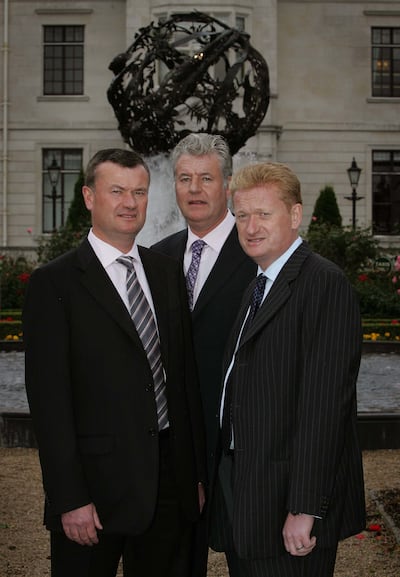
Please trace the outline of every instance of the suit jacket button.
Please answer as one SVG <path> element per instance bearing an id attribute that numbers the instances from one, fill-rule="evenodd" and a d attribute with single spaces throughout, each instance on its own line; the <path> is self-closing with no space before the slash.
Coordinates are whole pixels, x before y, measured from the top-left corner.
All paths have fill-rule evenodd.
<path id="1" fill-rule="evenodd" d="M 146 391 L 148 392 L 152 392 L 153 390 L 153 383 L 148 383 L 146 386 Z"/>
<path id="2" fill-rule="evenodd" d="M 157 430 L 154 428 L 150 428 L 148 431 L 149 435 L 152 436 L 156 436 L 157 434 Z"/>

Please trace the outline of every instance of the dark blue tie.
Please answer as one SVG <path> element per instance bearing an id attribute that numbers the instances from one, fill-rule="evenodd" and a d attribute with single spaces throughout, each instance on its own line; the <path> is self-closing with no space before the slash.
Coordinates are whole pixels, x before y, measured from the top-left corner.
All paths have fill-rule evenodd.
<path id="1" fill-rule="evenodd" d="M 250 303 L 250 310 L 248 318 L 246 324 L 251 323 L 255 316 L 261 304 L 264 295 L 267 277 L 262 273 L 257 276 L 256 284 L 253 291 L 252 296 Z"/>

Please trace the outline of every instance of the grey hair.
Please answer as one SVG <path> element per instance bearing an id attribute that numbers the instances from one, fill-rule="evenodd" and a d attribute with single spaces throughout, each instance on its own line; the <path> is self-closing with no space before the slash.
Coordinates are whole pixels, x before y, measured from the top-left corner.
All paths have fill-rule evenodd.
<path id="1" fill-rule="evenodd" d="M 204 156 L 205 155 L 216 154 L 220 161 L 221 169 L 225 182 L 232 175 L 232 159 L 227 141 L 220 135 L 214 135 L 206 133 L 191 133 L 179 141 L 171 153 L 171 158 L 173 170 L 175 172 L 177 162 L 182 155 Z"/>

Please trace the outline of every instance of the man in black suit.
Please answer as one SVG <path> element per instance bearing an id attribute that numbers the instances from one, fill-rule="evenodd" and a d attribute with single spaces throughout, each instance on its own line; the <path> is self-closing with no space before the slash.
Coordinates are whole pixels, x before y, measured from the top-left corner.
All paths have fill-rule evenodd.
<path id="1" fill-rule="evenodd" d="M 212 547 L 226 552 L 231 576 L 240 577 L 329 577 L 333 575 L 338 541 L 364 529 L 365 517 L 362 465 L 356 430 L 356 383 L 361 353 L 361 324 L 357 301 L 349 282 L 337 266 L 311 251 L 298 235 L 302 217 L 302 204 L 299 180 L 289 168 L 279 163 L 262 163 L 242 168 L 232 177 L 231 188 L 240 242 L 244 250 L 258 264 L 258 276 L 245 295 L 226 349 L 220 423 L 222 451 L 212 505 Z"/>
<path id="2" fill-rule="evenodd" d="M 188 282 L 189 295 L 192 299 L 192 314 L 194 345 L 199 374 L 200 387 L 206 426 L 208 468 L 211 477 L 214 466 L 215 446 L 218 428 L 215 417 L 218 411 L 221 385 L 223 352 L 245 289 L 256 274 L 256 265 L 243 251 L 238 241 L 234 217 L 228 208 L 229 182 L 232 171 L 232 161 L 228 146 L 224 137 L 201 133 L 188 135 L 180 141 L 172 152 L 171 159 L 174 172 L 177 203 L 189 227 L 171 236 L 151 247 L 179 260 L 182 264 L 187 280 L 193 257 L 192 247 L 196 241 L 205 241 L 201 253 L 198 274 L 192 287 Z M 208 548 L 204 521 L 198 532 L 198 546 L 194 558 L 194 576 L 205 575 Z"/>
<path id="3" fill-rule="evenodd" d="M 95 154 L 87 168 L 83 197 L 92 218 L 92 227 L 86 240 L 76 249 L 40 268 L 32 275 L 24 309 L 24 338 L 26 349 L 26 388 L 38 442 L 46 497 L 44 522 L 51 533 L 52 577 L 114 577 L 122 554 L 125 577 L 186 577 L 194 524 L 204 505 L 205 451 L 201 405 L 191 341 L 190 318 L 184 280 L 180 266 L 172 259 L 136 245 L 135 238 L 145 221 L 150 175 L 147 165 L 135 152 L 108 148 Z"/>

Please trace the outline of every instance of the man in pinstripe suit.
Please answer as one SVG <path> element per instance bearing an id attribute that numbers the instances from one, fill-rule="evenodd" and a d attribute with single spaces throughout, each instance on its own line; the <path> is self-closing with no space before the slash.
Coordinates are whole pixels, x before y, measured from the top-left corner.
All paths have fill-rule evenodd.
<path id="1" fill-rule="evenodd" d="M 333 575 L 338 541 L 362 530 L 365 523 L 364 491 L 361 456 L 356 430 L 356 383 L 361 354 L 361 326 L 358 305 L 350 284 L 337 266 L 311 251 L 298 235 L 302 217 L 300 182 L 287 166 L 276 163 L 263 163 L 243 167 L 232 179 L 231 188 L 240 243 L 245 252 L 257 263 L 259 277 L 246 292 L 226 349 L 220 419 L 222 448 L 218 475 L 214 490 L 211 545 L 217 550 L 226 551 L 231 577 L 329 577 Z M 256 304 L 254 298 L 256 284 L 261 301 Z"/>

